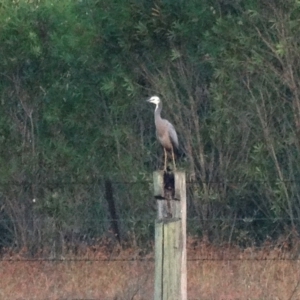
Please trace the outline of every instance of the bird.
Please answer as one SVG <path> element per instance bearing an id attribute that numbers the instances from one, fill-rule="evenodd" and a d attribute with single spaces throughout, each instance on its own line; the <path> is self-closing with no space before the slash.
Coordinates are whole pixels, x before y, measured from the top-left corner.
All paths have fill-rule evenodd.
<path id="1" fill-rule="evenodd" d="M 157 96 L 153 96 L 146 100 L 156 105 L 154 112 L 154 116 L 156 131 L 156 135 L 158 140 L 163 147 L 164 151 L 164 170 L 166 173 L 167 167 L 167 151 L 171 152 L 173 162 L 174 170 L 176 170 L 174 151 L 178 151 L 179 146 L 178 137 L 175 129 L 173 125 L 167 120 L 162 118 L 161 115 L 162 107 L 162 103 L 161 99 Z"/>

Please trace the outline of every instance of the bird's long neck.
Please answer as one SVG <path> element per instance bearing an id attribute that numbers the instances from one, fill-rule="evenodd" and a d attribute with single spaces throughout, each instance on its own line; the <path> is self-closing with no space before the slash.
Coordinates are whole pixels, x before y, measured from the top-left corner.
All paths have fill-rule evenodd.
<path id="1" fill-rule="evenodd" d="M 155 118 L 155 120 L 160 119 L 161 119 L 161 112 L 162 108 L 162 104 L 161 102 L 157 104 L 154 112 Z"/>

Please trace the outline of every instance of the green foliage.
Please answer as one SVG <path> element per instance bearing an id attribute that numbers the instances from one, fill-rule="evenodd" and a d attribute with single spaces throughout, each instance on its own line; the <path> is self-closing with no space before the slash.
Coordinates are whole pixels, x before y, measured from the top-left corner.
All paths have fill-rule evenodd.
<path id="1" fill-rule="evenodd" d="M 247 1 L 214 2 L 208 1 L 138 1 L 103 0 L 63 1 L 57 0 L 15 1 L 3 0 L 0 6 L 0 165 L 1 201 L 5 204 L 7 217 L 27 220 L 28 210 L 32 218 L 52 220 L 64 231 L 77 224 L 95 236 L 104 233 L 108 226 L 103 220 L 107 218 L 107 209 L 98 185 L 104 175 L 115 181 L 134 181 L 133 187 L 118 185 L 115 190 L 118 210 L 125 219 L 124 232 L 136 232 L 135 237 L 143 241 L 149 234 L 149 222 L 140 218 L 150 211 L 143 201 L 151 197 L 151 188 L 141 183 L 150 180 L 152 170 L 158 167 L 152 110 L 142 100 L 151 94 L 161 94 L 164 99 L 165 114 L 175 125 L 188 157 L 185 168 L 198 185 L 191 188 L 196 216 L 200 218 L 265 217 L 286 218 L 292 225 L 299 216 L 298 208 L 300 191 L 297 183 L 300 178 L 298 137 L 300 130 L 299 87 L 299 46 L 293 38 L 299 34 L 298 1 Z M 200 222 L 198 232 L 217 232 L 212 226 Z M 18 209 L 21 203 L 27 203 L 23 211 Z M 231 230 L 224 229 L 224 237 L 230 235 Z M 240 226 L 240 236 L 248 230 Z M 22 232 L 22 222 L 15 222 Z M 93 189 L 84 183 L 94 183 Z M 270 222 L 266 221 L 265 228 L 270 228 Z M 32 207 L 32 199 L 38 200 Z"/>

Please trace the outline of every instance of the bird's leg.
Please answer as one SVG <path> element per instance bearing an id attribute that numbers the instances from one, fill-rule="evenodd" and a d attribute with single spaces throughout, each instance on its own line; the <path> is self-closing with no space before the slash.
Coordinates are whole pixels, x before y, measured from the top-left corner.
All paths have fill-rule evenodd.
<path id="1" fill-rule="evenodd" d="M 164 172 L 166 172 L 167 168 L 167 152 L 165 148 L 164 149 Z"/>
<path id="2" fill-rule="evenodd" d="M 175 162 L 174 151 L 173 147 L 171 148 L 173 163 L 174 167 L 174 171 L 176 171 L 176 166 Z"/>

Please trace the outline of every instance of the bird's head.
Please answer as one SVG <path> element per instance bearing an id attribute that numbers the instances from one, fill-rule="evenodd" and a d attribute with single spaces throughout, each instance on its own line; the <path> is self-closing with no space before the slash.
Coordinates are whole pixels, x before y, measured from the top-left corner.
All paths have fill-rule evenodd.
<path id="1" fill-rule="evenodd" d="M 147 101 L 154 104 L 158 105 L 160 102 L 160 98 L 157 96 L 154 96 L 150 97 Z"/>

